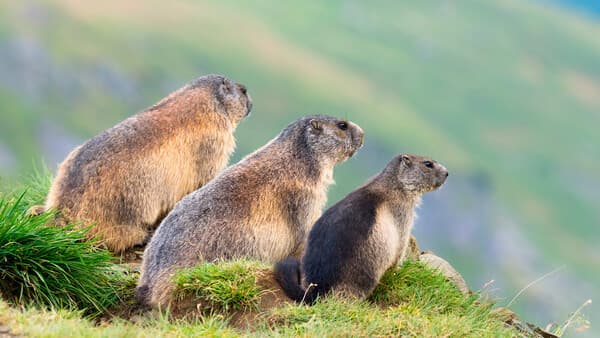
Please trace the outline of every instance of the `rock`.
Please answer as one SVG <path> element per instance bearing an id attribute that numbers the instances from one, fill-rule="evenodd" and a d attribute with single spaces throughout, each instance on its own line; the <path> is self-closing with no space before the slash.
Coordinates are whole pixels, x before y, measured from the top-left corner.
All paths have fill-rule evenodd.
<path id="1" fill-rule="evenodd" d="M 417 239 L 412 234 L 409 243 L 409 247 L 406 254 L 406 259 L 411 260 L 420 261 L 431 268 L 439 271 L 455 284 L 460 291 L 467 295 L 470 291 L 463 277 L 445 260 L 428 251 L 426 252 L 421 252 L 419 248 Z"/>
<path id="2" fill-rule="evenodd" d="M 444 259 L 439 257 L 434 254 L 429 252 L 425 252 L 419 256 L 419 260 L 431 268 L 438 270 L 457 286 L 458 289 L 464 294 L 468 294 L 470 291 L 465 281 L 461 275 Z"/>
<path id="3" fill-rule="evenodd" d="M 506 308 L 501 307 L 493 309 L 489 313 L 496 317 L 502 321 L 506 323 L 509 323 L 517 319 L 516 315 L 513 311 Z"/>
<path id="4" fill-rule="evenodd" d="M 533 324 L 525 322 L 519 319 L 513 311 L 506 308 L 498 307 L 500 308 L 493 309 L 490 313 L 502 321 L 508 326 L 513 328 L 524 335 L 521 336 L 528 337 L 557 338 L 559 337 L 549 331 L 553 325 L 549 325 L 546 329 L 542 329 L 539 327 Z"/>

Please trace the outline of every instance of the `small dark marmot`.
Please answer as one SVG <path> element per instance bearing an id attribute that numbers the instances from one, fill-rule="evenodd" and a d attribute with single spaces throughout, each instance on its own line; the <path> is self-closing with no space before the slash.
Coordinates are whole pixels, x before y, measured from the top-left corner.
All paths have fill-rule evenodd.
<path id="1" fill-rule="evenodd" d="M 373 291 L 385 271 L 403 260 L 406 254 L 415 215 L 415 209 L 419 203 L 423 193 L 437 189 L 444 183 L 448 175 L 446 168 L 431 159 L 414 155 L 400 155 L 393 159 L 378 175 L 327 210 L 315 224 L 309 234 L 306 250 L 301 263 L 298 259 L 290 257 L 276 264 L 275 269 L 275 276 L 287 295 L 297 301 L 312 304 L 317 298 L 330 292 L 340 296 L 364 299 Z"/>

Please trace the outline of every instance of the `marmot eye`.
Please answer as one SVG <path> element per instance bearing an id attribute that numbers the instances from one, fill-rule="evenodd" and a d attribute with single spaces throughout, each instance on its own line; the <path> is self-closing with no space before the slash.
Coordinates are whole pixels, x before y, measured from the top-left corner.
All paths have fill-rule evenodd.
<path id="1" fill-rule="evenodd" d="M 433 168 L 433 163 L 430 161 L 426 161 L 424 162 L 423 162 L 425 166 L 429 168 Z"/>
<path id="2" fill-rule="evenodd" d="M 348 126 L 349 125 L 345 122 L 339 122 L 337 125 L 339 129 L 344 130 L 344 131 L 347 130 Z"/>

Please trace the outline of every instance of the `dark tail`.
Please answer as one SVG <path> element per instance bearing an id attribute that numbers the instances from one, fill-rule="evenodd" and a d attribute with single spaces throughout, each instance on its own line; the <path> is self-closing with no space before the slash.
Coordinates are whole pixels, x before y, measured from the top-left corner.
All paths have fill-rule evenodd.
<path id="1" fill-rule="evenodd" d="M 302 287 L 300 263 L 296 258 L 289 257 L 275 264 L 274 273 L 276 279 L 288 297 L 289 297 L 297 302 L 303 302 L 309 304 L 313 304 L 316 299 L 318 294 L 314 288 L 310 286 L 307 291 Z"/>
<path id="2" fill-rule="evenodd" d="M 149 293 L 150 289 L 149 289 L 148 285 L 141 285 L 135 288 L 135 297 L 138 302 L 143 305 L 147 305 L 148 303 Z"/>

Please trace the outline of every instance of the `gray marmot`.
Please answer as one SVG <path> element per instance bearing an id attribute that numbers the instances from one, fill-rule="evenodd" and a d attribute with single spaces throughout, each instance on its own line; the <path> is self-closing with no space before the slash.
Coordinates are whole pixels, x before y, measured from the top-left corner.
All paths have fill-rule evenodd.
<path id="1" fill-rule="evenodd" d="M 318 297 L 331 292 L 337 295 L 362 299 L 367 297 L 373 290 L 386 270 L 403 260 L 407 251 L 416 208 L 420 202 L 422 194 L 436 189 L 444 183 L 448 175 L 446 168 L 431 159 L 414 155 L 400 155 L 393 159 L 378 175 L 327 210 L 311 229 L 302 262 L 295 258 L 290 257 L 276 264 L 275 269 L 275 277 L 289 297 L 299 302 L 313 303 Z"/>
<path id="2" fill-rule="evenodd" d="M 50 189 L 44 209 L 32 208 L 33 212 L 54 209 L 59 210 L 60 218 L 85 224 L 94 224 L 89 233 L 90 237 L 99 235 L 103 244 L 113 252 L 121 252 L 145 241 L 150 231 L 154 230 L 160 221 L 182 197 L 204 185 L 226 166 L 229 158 L 235 147 L 234 131 L 241 120 L 249 114 L 252 104 L 245 87 L 219 75 L 209 75 L 198 78 L 165 98 L 152 107 L 129 118 L 89 140 L 71 152 L 60 166 Z"/>
<path id="3" fill-rule="evenodd" d="M 170 301 L 171 293 L 172 274 L 179 268 L 193 266 L 204 260 L 209 261 L 243 258 L 253 258 L 273 263 L 290 255 L 300 256 L 309 229 L 319 217 L 326 202 L 326 191 L 332 180 L 334 165 L 348 159 L 363 145 L 363 130 L 354 123 L 323 115 L 303 117 L 287 126 L 277 137 L 236 164 L 228 168 L 205 186 L 182 199 L 163 221 L 150 241 L 144 253 L 137 295 L 141 302 L 151 305 L 165 305 Z"/>

